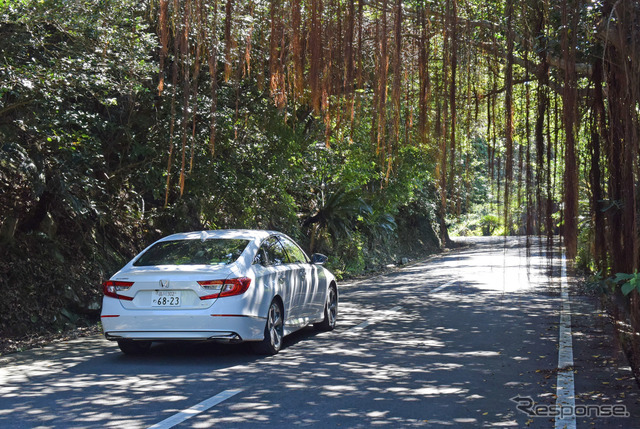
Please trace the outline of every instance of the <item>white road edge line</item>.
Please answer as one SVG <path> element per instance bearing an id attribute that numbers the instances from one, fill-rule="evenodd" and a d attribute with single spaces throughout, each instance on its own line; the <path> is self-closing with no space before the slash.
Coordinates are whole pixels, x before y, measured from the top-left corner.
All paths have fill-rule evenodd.
<path id="1" fill-rule="evenodd" d="M 562 258 L 561 281 L 561 292 L 562 302 L 559 331 L 559 345 L 556 402 L 557 409 L 561 415 L 555 418 L 555 429 L 576 429 L 575 403 L 574 366 L 572 343 L 570 300 L 566 275 L 566 256 L 563 252 Z"/>
<path id="2" fill-rule="evenodd" d="M 198 404 L 188 409 L 182 411 L 148 428 L 149 429 L 169 429 L 196 415 L 201 413 L 243 391 L 240 389 L 238 390 L 226 390 L 205 400 Z"/>

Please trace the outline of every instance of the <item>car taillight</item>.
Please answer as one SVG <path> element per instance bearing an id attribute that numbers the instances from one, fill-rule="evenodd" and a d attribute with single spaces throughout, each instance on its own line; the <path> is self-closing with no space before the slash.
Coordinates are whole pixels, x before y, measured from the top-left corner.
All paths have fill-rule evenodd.
<path id="1" fill-rule="evenodd" d="M 230 296 L 242 294 L 247 291 L 249 287 L 251 282 L 251 278 L 238 278 L 234 279 L 227 279 L 220 293 L 220 297 Z"/>
<path id="2" fill-rule="evenodd" d="M 110 280 L 103 283 L 103 291 L 105 296 L 112 297 L 118 299 L 127 300 L 131 301 L 134 298 L 117 294 L 118 292 L 127 291 L 135 282 L 117 281 L 112 281 Z"/>
<path id="3" fill-rule="evenodd" d="M 224 280 L 209 280 L 205 281 L 198 281 L 197 283 L 201 286 L 208 291 L 215 291 L 215 293 L 210 294 L 200 297 L 201 300 L 213 299 L 218 297 L 224 283 Z"/>
<path id="4" fill-rule="evenodd" d="M 252 279 L 244 277 L 245 278 L 235 278 L 223 280 L 217 280 L 197 281 L 206 290 L 216 291 L 216 293 L 203 296 L 200 297 L 201 300 L 212 299 L 220 297 L 225 297 L 243 294 L 249 287 Z"/>

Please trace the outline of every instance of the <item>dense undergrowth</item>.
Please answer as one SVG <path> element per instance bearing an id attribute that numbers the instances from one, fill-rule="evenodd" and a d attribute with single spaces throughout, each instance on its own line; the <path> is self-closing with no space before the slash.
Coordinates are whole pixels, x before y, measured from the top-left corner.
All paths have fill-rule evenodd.
<path id="1" fill-rule="evenodd" d="M 171 233 L 203 229 L 234 228 L 260 228 L 280 230 L 297 239 L 308 251 L 329 254 L 329 268 L 341 277 L 372 271 L 403 258 L 428 254 L 439 249 L 436 215 L 436 196 L 428 153 L 415 147 L 406 147 L 396 155 L 403 168 L 384 181 L 370 145 L 370 123 L 366 120 L 346 139 L 333 138 L 331 148 L 326 148 L 324 123 L 304 104 L 291 111 L 277 109 L 257 82 L 238 84 L 219 78 L 216 156 L 209 152 L 207 127 L 197 127 L 185 156 L 188 168 L 181 188 L 174 166 L 167 169 L 169 147 L 175 144 L 174 161 L 179 153 L 179 140 L 169 142 L 174 114 L 170 99 L 156 97 L 157 39 L 145 6 L 135 2 L 94 2 L 87 8 L 80 2 L 26 2 L 0 4 L 0 50 L 4 62 L 0 70 L 0 307 L 0 338 L 8 339 L 96 324 L 101 302 L 101 283 L 151 241 Z M 203 95 L 195 111 L 207 112 L 207 97 Z M 195 121 L 207 123 L 210 118 L 203 112 Z M 169 193 L 165 194 L 168 173 Z"/>

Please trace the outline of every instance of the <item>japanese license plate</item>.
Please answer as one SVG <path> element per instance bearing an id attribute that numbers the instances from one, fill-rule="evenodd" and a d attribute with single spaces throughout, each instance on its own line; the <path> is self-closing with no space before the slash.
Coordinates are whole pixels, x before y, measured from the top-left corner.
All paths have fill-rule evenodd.
<path id="1" fill-rule="evenodd" d="M 182 299 L 180 291 L 153 291 L 152 300 L 152 306 L 161 307 L 178 307 L 181 305 Z"/>

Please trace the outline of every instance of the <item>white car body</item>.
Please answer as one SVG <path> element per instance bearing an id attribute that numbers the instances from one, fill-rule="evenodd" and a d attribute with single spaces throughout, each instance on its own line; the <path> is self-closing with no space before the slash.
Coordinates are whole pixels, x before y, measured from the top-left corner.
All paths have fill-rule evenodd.
<path id="1" fill-rule="evenodd" d="M 313 323 L 321 323 L 326 319 L 327 301 L 333 287 L 337 313 L 337 285 L 334 276 L 318 262 L 314 264 L 290 238 L 283 234 L 273 231 L 237 230 L 220 230 L 176 234 L 163 238 L 152 244 L 111 277 L 105 288 L 101 317 L 105 338 L 123 343 L 176 340 L 265 341 L 265 328 L 271 303 L 279 303 L 283 318 L 282 337 Z M 234 262 L 219 265 L 199 264 L 136 266 L 136 262 L 157 243 L 191 240 L 222 240 L 247 240 L 248 244 Z M 300 259 L 304 255 L 305 261 L 262 264 L 256 256 L 269 243 L 273 246 L 276 241 L 292 243 L 298 248 L 285 253 L 296 253 Z M 230 296 L 220 296 L 221 290 L 244 286 L 248 278 L 250 282 L 246 291 Z M 228 279 L 240 279 L 233 284 L 224 282 Z"/>

